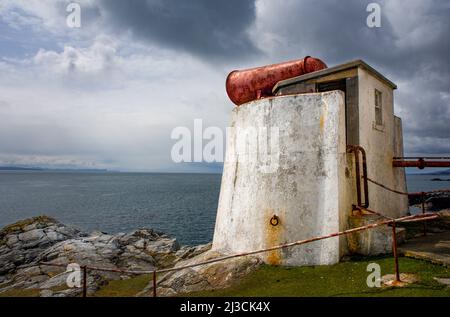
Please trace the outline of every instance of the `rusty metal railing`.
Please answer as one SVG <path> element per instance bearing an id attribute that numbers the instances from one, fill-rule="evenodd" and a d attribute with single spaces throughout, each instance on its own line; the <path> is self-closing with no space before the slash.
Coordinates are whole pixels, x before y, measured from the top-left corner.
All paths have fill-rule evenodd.
<path id="1" fill-rule="evenodd" d="M 393 157 L 393 167 L 416 167 L 420 169 L 423 169 L 427 167 L 450 167 L 450 157 Z"/>
<path id="2" fill-rule="evenodd" d="M 438 218 L 439 214 L 429 213 L 418 215 L 414 215 L 402 217 L 395 219 L 390 219 L 363 226 L 342 231 L 330 234 L 297 241 L 278 245 L 267 248 L 246 252 L 220 257 L 197 263 L 164 269 L 146 270 L 137 271 L 97 267 L 86 265 L 79 266 L 83 269 L 83 286 L 82 296 L 87 298 L 87 270 L 96 271 L 113 272 L 136 275 L 141 274 L 152 274 L 153 290 L 153 297 L 157 297 L 157 273 L 166 273 L 205 265 L 223 261 L 230 259 L 268 252 L 300 245 L 312 242 L 350 234 L 365 230 L 367 230 L 385 225 L 392 225 L 393 252 L 395 264 L 395 271 L 396 281 L 400 282 L 400 275 L 399 271 L 397 247 L 396 232 L 396 223 L 420 221 L 424 221 Z M 46 262 L 40 262 L 40 265 L 60 267 L 67 267 L 68 264 L 62 264 Z"/>
<path id="3" fill-rule="evenodd" d="M 364 178 L 364 177 L 368 180 L 367 181 L 372 183 L 378 186 L 387 190 L 401 195 L 412 196 L 416 196 L 441 192 L 450 192 L 450 189 L 440 189 L 428 191 L 418 192 L 404 192 L 393 189 L 386 186 L 368 177 L 363 176 L 360 177 Z"/>
<path id="4" fill-rule="evenodd" d="M 421 208 L 422 214 L 426 214 L 426 208 L 425 204 L 426 196 L 429 194 L 450 192 L 450 189 L 441 189 L 428 191 L 416 192 L 411 192 L 411 193 L 399 191 L 388 187 L 368 177 L 363 175 L 364 176 L 360 176 L 365 179 L 369 182 L 374 184 L 386 190 L 400 195 L 413 196 L 421 196 Z M 360 206 L 356 206 L 355 209 L 364 210 L 371 213 L 377 214 L 381 216 L 385 217 L 387 217 L 383 215 L 370 210 L 366 208 Z M 423 225 L 423 235 L 425 236 L 427 235 L 427 231 L 426 222 L 424 222 Z"/>

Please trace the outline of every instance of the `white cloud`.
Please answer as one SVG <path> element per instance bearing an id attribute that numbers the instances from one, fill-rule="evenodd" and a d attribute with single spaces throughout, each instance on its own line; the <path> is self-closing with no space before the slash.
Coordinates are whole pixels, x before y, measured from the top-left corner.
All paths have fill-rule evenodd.
<path id="1" fill-rule="evenodd" d="M 14 28 L 20 28 L 26 26 L 32 26 L 36 30 L 49 32 L 53 34 L 60 34 L 70 32 L 70 28 L 67 28 L 66 21 L 68 13 L 66 10 L 68 4 L 74 1 L 62 0 L 2 0 L 0 3 L 0 18 Z M 95 0 L 77 0 L 76 2 L 80 5 L 83 11 L 87 11 L 96 8 Z"/>
<path id="2" fill-rule="evenodd" d="M 43 67 L 48 71 L 56 73 L 65 74 L 72 72 L 76 72 L 88 74 L 95 74 L 106 70 L 114 62 L 116 51 L 115 47 L 99 42 L 95 42 L 94 45 L 86 49 L 78 49 L 71 46 L 65 46 L 63 52 L 59 53 L 42 49 L 34 56 L 33 61 L 36 65 Z"/>
<path id="3" fill-rule="evenodd" d="M 231 107 L 223 90 L 225 70 L 215 69 L 188 55 L 182 55 L 152 48 L 124 56 L 120 54 L 121 45 L 104 37 L 100 37 L 88 47 L 80 48 L 66 46 L 62 51 L 41 50 L 28 59 L 3 61 L 0 67 L 9 71 L 8 76 L 0 75 L 0 134 L 6 136 L 0 140 L 0 153 L 12 158 L 26 157 L 31 163 L 35 157 L 51 157 L 55 163 L 64 162 L 71 157 L 82 166 L 91 165 L 94 160 L 98 167 L 145 169 L 161 168 L 170 164 L 170 149 L 173 142 L 170 138 L 170 131 L 178 125 L 191 126 L 194 118 L 203 118 L 206 123 L 225 127 Z M 88 158 L 83 164 L 83 156 Z M 36 159 L 36 164 L 42 161 Z"/>

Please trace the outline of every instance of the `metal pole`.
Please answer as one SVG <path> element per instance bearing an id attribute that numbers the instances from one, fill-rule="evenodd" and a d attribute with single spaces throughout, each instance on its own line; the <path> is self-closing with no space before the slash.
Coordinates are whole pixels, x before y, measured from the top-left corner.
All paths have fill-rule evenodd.
<path id="1" fill-rule="evenodd" d="M 83 298 L 87 297 L 87 266 L 83 266 L 82 269 L 83 267 L 83 292 L 82 296 Z"/>
<path id="2" fill-rule="evenodd" d="M 357 146 L 357 148 L 361 154 L 362 156 L 363 171 L 364 189 L 364 205 L 361 206 L 367 208 L 369 207 L 369 195 L 367 169 L 367 162 L 366 153 L 363 147 L 359 146 Z"/>
<path id="3" fill-rule="evenodd" d="M 157 297 L 156 286 L 157 288 L 156 277 L 156 271 L 153 271 L 153 297 Z"/>
<path id="4" fill-rule="evenodd" d="M 422 214 L 426 213 L 425 212 L 425 192 L 422 192 L 421 195 Z M 423 235 L 425 236 L 427 235 L 426 228 L 426 222 L 423 222 Z"/>
<path id="5" fill-rule="evenodd" d="M 397 282 L 401 282 L 400 281 L 399 265 L 398 260 L 397 246 L 396 233 L 396 223 L 394 220 L 392 223 L 393 241 L 393 252 L 395 264 L 395 273 L 396 277 L 395 281 Z"/>
<path id="6" fill-rule="evenodd" d="M 361 200 L 362 202 L 361 195 L 361 182 L 360 171 L 359 152 L 355 149 L 354 148 L 355 165 L 356 183 L 357 196 L 357 200 L 358 206 L 361 206 Z"/>

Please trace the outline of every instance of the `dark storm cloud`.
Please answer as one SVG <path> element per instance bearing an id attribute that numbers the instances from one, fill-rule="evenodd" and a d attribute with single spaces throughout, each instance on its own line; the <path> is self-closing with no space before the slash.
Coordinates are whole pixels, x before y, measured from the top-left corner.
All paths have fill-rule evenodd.
<path id="1" fill-rule="evenodd" d="M 449 67 L 450 45 L 450 26 L 448 18 L 450 14 L 450 4 L 446 1 L 375 1 L 381 5 L 381 28 L 368 28 L 365 21 L 369 14 L 365 9 L 370 1 L 350 0 L 346 1 L 330 0 L 318 1 L 304 0 L 291 3 L 290 9 L 280 9 L 267 15 L 273 15 L 266 28 L 289 42 L 298 56 L 300 48 L 306 54 L 321 56 L 330 66 L 357 58 L 363 59 L 398 84 L 399 88 L 396 94 L 397 110 L 401 110 L 405 136 L 411 142 L 405 142 L 407 152 L 420 150 L 429 153 L 445 150 L 450 154 L 450 71 Z M 284 20 L 279 19 L 280 14 L 285 14 Z"/>
<path id="2" fill-rule="evenodd" d="M 273 34 L 277 42 L 272 53 L 276 61 L 285 57 L 280 54 L 283 50 L 291 58 L 301 54 L 316 55 L 323 58 L 329 66 L 359 58 L 363 59 L 398 84 L 399 89 L 396 93 L 396 103 L 402 117 L 405 134 L 406 153 L 419 149 L 428 153 L 435 152 L 436 148 L 450 150 L 450 120 L 449 89 L 450 75 L 448 60 L 450 53 L 450 28 L 448 20 L 450 6 L 446 0 L 424 1 L 375 1 L 381 5 L 381 28 L 369 28 L 366 24 L 368 13 L 366 9 L 371 0 L 326 0 L 318 1 L 310 0 L 288 1 L 278 4 L 268 1 L 263 4 L 269 8 L 259 16 L 255 16 L 255 1 L 232 0 L 228 1 L 194 0 L 190 1 L 174 0 L 123 1 L 119 0 L 104 0 L 101 4 L 102 14 L 113 29 L 132 32 L 136 38 L 161 46 L 185 51 L 210 61 L 223 60 L 240 60 L 258 52 L 254 45 L 266 34 Z M 249 39 L 248 28 L 257 33 Z M 251 29 L 255 22 L 260 25 L 257 31 Z M 263 51 L 268 48 L 261 46 Z M 429 138 L 434 138 L 432 143 Z"/>
<path id="3" fill-rule="evenodd" d="M 225 1 L 203 0 L 173 0 L 169 1 L 163 0 L 133 0 L 129 1 L 117 0 L 105 0 L 100 3 L 103 13 L 109 24 L 117 31 L 131 31 L 136 38 L 152 42 L 164 46 L 185 51 L 209 59 L 218 59 L 241 58 L 257 52 L 256 48 L 250 40 L 246 30 L 255 20 L 255 5 L 254 0 L 229 0 Z"/>
<path id="4" fill-rule="evenodd" d="M 413 51 L 411 45 L 398 44 L 402 36 L 407 36 L 407 33 L 399 35 L 395 34 L 393 26 L 387 14 L 389 9 L 380 1 L 381 8 L 382 26 L 378 28 L 369 28 L 366 24 L 366 19 L 369 14 L 366 10 L 367 5 L 375 1 L 365 0 L 348 0 L 344 2 L 340 0 L 324 0 L 320 1 L 308 0 L 300 0 L 292 7 L 285 9 L 280 9 L 272 15 L 273 21 L 268 26 L 273 33 L 283 35 L 292 43 L 297 43 L 299 47 L 326 57 L 330 64 L 362 57 L 383 68 L 395 70 L 396 74 L 404 76 L 419 70 L 422 66 L 433 67 L 439 72 L 448 71 L 448 67 L 441 62 L 448 60 L 448 54 L 450 50 L 450 44 L 449 40 L 450 30 L 448 19 L 450 12 L 450 6 L 445 0 L 437 1 L 423 14 L 435 21 L 439 21 L 447 26 L 439 30 L 433 29 L 430 24 L 428 36 L 439 38 L 434 41 L 429 41 L 425 33 L 422 41 L 428 45 L 413 45 Z M 402 2 L 404 11 L 411 10 L 407 1 Z M 394 19 L 408 19 L 400 11 Z M 286 15 L 284 19 L 280 19 L 281 13 Z M 418 23 L 423 23 L 419 19 Z M 284 45 L 289 43 L 280 43 Z"/>

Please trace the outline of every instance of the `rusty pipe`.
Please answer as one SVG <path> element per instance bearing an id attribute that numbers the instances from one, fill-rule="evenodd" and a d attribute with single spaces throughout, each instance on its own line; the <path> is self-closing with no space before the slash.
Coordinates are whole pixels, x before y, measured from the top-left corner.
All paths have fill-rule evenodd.
<path id="1" fill-rule="evenodd" d="M 394 159 L 393 162 L 393 167 L 416 167 L 420 169 L 424 169 L 426 167 L 450 167 L 450 160 L 446 161 L 432 161 L 421 158 L 417 159 L 419 160 L 411 161 L 400 159 Z"/>
<path id="2" fill-rule="evenodd" d="M 321 70 L 327 68 L 327 65 L 319 59 L 308 56 L 301 59 L 249 69 L 232 71 L 228 76 L 226 80 L 226 90 L 228 95 L 232 102 L 238 106 L 251 101 L 262 97 L 273 96 L 272 89 L 279 81 L 302 75 L 308 73 Z"/>

